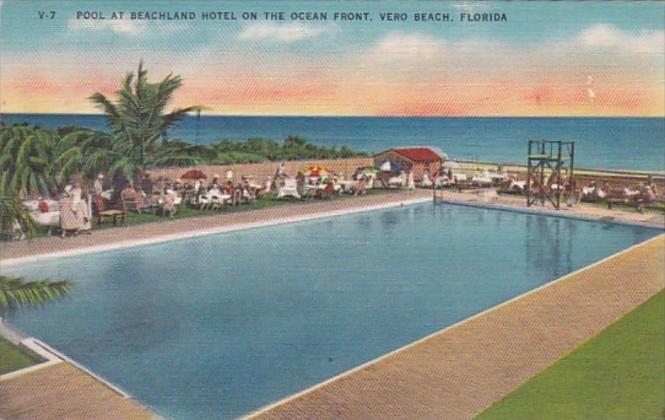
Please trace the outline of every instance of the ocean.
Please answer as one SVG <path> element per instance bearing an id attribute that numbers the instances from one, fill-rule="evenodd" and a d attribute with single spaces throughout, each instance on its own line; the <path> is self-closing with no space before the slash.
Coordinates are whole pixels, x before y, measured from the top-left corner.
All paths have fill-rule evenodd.
<path id="1" fill-rule="evenodd" d="M 259 137 L 280 141 L 291 135 L 304 137 L 312 143 L 324 146 L 346 146 L 371 153 L 376 153 L 393 147 L 415 145 L 437 146 L 453 159 L 511 163 L 526 163 L 527 141 L 538 139 L 576 141 L 575 166 L 579 168 L 665 172 L 665 118 L 601 118 L 559 117 L 551 118 L 531 117 L 497 118 L 430 118 L 408 117 L 270 117 L 230 116 L 192 116 L 187 118 L 169 132 L 169 138 L 179 138 L 193 143 L 207 144 L 221 139 L 238 140 Z M 99 130 L 106 130 L 104 115 L 46 114 L 0 114 L 0 118 L 7 125 L 24 121 L 47 128 L 78 126 Z"/>

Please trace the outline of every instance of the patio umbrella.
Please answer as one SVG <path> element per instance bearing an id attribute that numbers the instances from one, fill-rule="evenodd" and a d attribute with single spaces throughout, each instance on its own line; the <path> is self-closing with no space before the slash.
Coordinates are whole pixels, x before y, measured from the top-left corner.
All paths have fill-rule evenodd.
<path id="1" fill-rule="evenodd" d="M 193 169 L 186 172 L 180 177 L 180 179 L 185 180 L 194 180 L 207 179 L 207 177 L 202 171 Z"/>
<path id="2" fill-rule="evenodd" d="M 392 162 L 388 161 L 386 161 L 380 165 L 380 170 L 386 172 L 396 172 L 400 171 L 401 167 L 399 164 Z"/>
<path id="3" fill-rule="evenodd" d="M 320 166 L 311 166 L 306 168 L 305 168 L 303 172 L 305 176 L 311 177 L 315 177 L 326 176 L 333 172 L 332 171 L 324 167 Z"/>
<path id="4" fill-rule="evenodd" d="M 449 160 L 450 161 L 445 161 L 442 166 L 443 168 L 450 169 L 457 169 L 461 166 L 460 165 L 459 163 L 455 161 Z"/>

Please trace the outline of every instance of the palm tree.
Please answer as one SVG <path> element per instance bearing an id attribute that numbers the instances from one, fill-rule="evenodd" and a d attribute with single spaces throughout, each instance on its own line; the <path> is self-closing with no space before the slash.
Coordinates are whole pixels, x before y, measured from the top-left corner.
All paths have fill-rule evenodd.
<path id="1" fill-rule="evenodd" d="M 0 275 L 0 313 L 29 306 L 39 306 L 51 301 L 64 297 L 68 294 L 73 283 L 67 280 L 51 281 L 44 280 L 27 282 L 20 278 L 13 278 Z"/>
<path id="2" fill-rule="evenodd" d="M 58 189 L 52 175 L 55 149 L 59 139 L 56 134 L 44 129 L 30 127 L 26 125 L 16 125 L 0 130 L 0 190 L 1 194 L 47 194 Z"/>
<path id="3" fill-rule="evenodd" d="M 107 125 L 111 128 L 114 144 L 114 151 L 123 154 L 130 159 L 124 161 L 118 160 L 111 165 L 111 169 L 133 172 L 144 170 L 147 159 L 146 154 L 155 150 L 159 140 L 165 138 L 168 130 L 181 120 L 190 112 L 201 109 L 201 107 L 193 106 L 177 109 L 165 114 L 166 107 L 171 100 L 174 93 L 182 84 L 181 76 L 168 75 L 160 83 L 149 83 L 146 71 L 141 60 L 136 76 L 131 71 L 126 75 L 121 89 L 116 92 L 117 98 L 115 103 L 99 92 L 92 95 L 89 99 L 105 112 L 107 119 Z"/>
<path id="4" fill-rule="evenodd" d="M 79 129 L 65 135 L 58 144 L 56 153 L 58 157 L 55 162 L 55 176 L 59 182 L 64 183 L 74 175 L 80 173 L 92 179 L 97 173 L 103 172 L 107 173 L 112 177 L 119 175 L 127 179 L 133 179 L 139 170 L 137 165 L 125 151 L 121 143 L 113 141 L 113 137 L 106 133 L 83 129 Z"/>
<path id="5" fill-rule="evenodd" d="M 6 195 L 0 194 L 0 239 L 20 239 L 24 232 L 30 238 L 34 233 L 36 228 L 36 224 L 30 216 L 27 208 L 13 195 Z M 17 238 L 17 233 L 19 237 Z"/>

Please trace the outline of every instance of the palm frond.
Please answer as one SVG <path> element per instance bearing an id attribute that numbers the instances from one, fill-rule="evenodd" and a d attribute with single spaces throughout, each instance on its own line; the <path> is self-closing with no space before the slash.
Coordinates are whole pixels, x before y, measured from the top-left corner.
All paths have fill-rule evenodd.
<path id="1" fill-rule="evenodd" d="M 26 282 L 23 278 L 18 277 L 14 278 L 0 275 L 0 312 L 18 309 L 30 306 L 40 306 L 52 301 L 62 298 L 68 295 L 73 284 L 71 281 L 65 280 L 51 281 L 47 280 Z"/>

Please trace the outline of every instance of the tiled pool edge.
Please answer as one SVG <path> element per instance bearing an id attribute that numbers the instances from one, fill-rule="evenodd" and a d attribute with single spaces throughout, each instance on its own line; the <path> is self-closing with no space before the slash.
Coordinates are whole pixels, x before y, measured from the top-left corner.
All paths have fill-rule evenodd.
<path id="1" fill-rule="evenodd" d="M 34 365 L 30 366 L 0 375 L 0 382 L 14 378 L 58 363 L 67 362 L 73 365 L 125 398 L 132 398 L 132 396 L 117 386 L 88 369 L 42 341 L 33 337 L 27 337 L 18 331 L 13 327 L 3 322 L 0 317 L 0 336 L 4 337 L 14 344 L 25 348 L 45 360 Z"/>
<path id="2" fill-rule="evenodd" d="M 7 324 L 0 317 L 0 337 L 4 338 L 19 348 L 27 350 L 35 356 L 39 357 L 41 360 L 32 365 L 2 374 L 0 374 L 0 382 L 12 379 L 19 376 L 62 362 L 63 360 L 55 354 L 49 351 L 44 349 L 35 343 L 36 339 L 31 337 L 27 337 L 16 330 Z"/>
<path id="3" fill-rule="evenodd" d="M 647 240 L 629 247 L 582 268 L 576 270 L 561 277 L 485 310 L 461 321 L 428 335 L 392 351 L 337 375 L 294 394 L 260 408 L 243 417 L 249 419 L 268 417 L 274 409 L 282 407 L 329 385 L 344 379 L 389 358 L 416 347 L 426 342 L 499 310 L 517 302 L 521 301 L 546 289 L 551 288 L 579 274 L 593 269 L 609 261 L 655 242 L 665 239 L 665 232 Z"/>
<path id="4" fill-rule="evenodd" d="M 24 334 L 6 323 L 0 317 L 0 335 L 19 347 L 27 350 L 43 360 L 33 365 L 0 375 L 0 384 L 40 371 L 59 364 L 69 364 L 92 379 L 101 386 L 110 390 L 122 399 L 137 405 L 143 409 L 147 410 L 151 413 L 151 417 L 157 419 L 162 418 L 155 410 L 138 401 L 132 396 L 116 385 L 43 342 L 33 337 L 28 337 Z"/>

